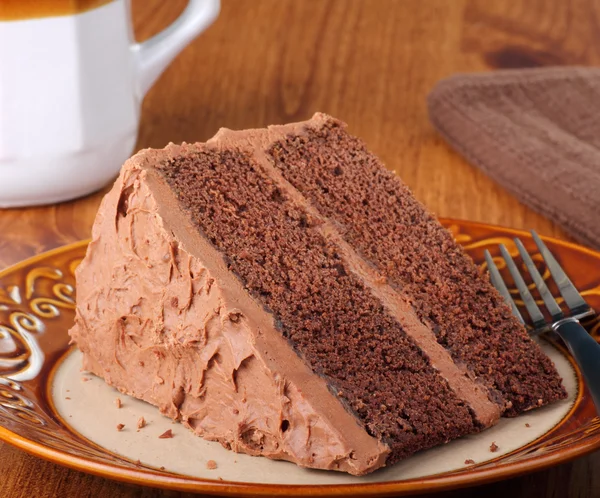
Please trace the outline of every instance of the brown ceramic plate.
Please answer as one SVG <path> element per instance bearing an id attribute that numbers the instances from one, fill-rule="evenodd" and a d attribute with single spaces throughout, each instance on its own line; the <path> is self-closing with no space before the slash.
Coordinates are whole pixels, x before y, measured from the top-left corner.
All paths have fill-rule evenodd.
<path id="1" fill-rule="evenodd" d="M 238 496 L 283 495 L 395 495 L 468 486 L 514 476 L 561 463 L 600 448 L 600 423 L 577 368 L 564 348 L 553 337 L 543 341 L 542 346 L 557 364 L 569 393 L 569 399 L 554 405 L 530 412 L 514 419 L 504 419 L 496 426 L 480 434 L 467 437 L 419 454 L 396 465 L 361 478 L 336 473 L 301 469 L 292 464 L 235 454 L 193 435 L 182 426 L 160 416 L 154 407 L 121 395 L 122 406 L 118 408 L 115 402 L 118 393 L 98 379 L 79 371 L 80 353 L 69 345 L 67 331 L 73 321 L 75 291 L 74 270 L 85 253 L 86 241 L 40 255 L 0 272 L 0 438 L 35 455 L 72 468 L 110 478 L 139 484 L 179 490 Z M 600 310 L 600 253 L 558 240 L 545 239 L 589 303 Z M 503 242 L 516 254 L 512 238 L 519 235 L 531 251 L 534 246 L 528 234 L 514 230 L 455 220 L 444 220 L 446 225 L 477 263 L 481 264 L 485 247 L 497 255 L 497 243 Z M 597 336 L 600 320 L 594 318 L 586 324 L 592 335 Z M 136 422 L 142 415 L 149 425 L 138 431 Z M 169 428 L 175 436 L 170 440 L 157 437 Z M 546 279 L 548 275 L 538 254 L 535 258 Z M 209 469 L 208 460 L 216 461 L 217 469 Z M 492 441 L 499 447 L 496 452 L 489 451 Z M 122 431 L 116 431 L 116 424 L 125 424 Z"/>

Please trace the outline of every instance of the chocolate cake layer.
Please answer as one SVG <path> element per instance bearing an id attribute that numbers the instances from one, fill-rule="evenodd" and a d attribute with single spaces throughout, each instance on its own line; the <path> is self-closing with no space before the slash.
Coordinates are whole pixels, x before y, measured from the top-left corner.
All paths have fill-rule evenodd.
<path id="1" fill-rule="evenodd" d="M 439 343 L 449 351 L 457 363 L 466 365 L 472 375 L 488 387 L 492 400 L 502 400 L 506 415 L 513 415 L 567 396 L 553 364 L 530 338 L 488 281 L 480 276 L 474 264 L 452 237 L 410 192 L 408 188 L 392 173 L 388 171 L 360 140 L 348 134 L 341 122 L 326 118 L 316 126 L 307 125 L 302 133 L 292 134 L 272 146 L 269 153 L 275 165 L 286 179 L 310 201 L 320 213 L 334 221 L 345 239 L 388 278 L 391 284 L 409 300 L 422 322 L 434 332 Z"/>
<path id="2" fill-rule="evenodd" d="M 319 221 L 287 198 L 285 193 L 264 173 L 253 157 L 237 151 L 213 149 L 206 147 L 158 166 L 160 171 L 197 227 L 224 256 L 229 268 L 241 281 L 251 294 L 273 313 L 282 333 L 311 368 L 329 382 L 333 393 L 345 402 L 370 434 L 386 443 L 391 449 L 390 461 L 477 430 L 469 408 L 450 388 L 444 378 L 432 368 L 426 356 L 358 277 L 352 273 L 335 243 L 322 236 L 317 229 Z"/>

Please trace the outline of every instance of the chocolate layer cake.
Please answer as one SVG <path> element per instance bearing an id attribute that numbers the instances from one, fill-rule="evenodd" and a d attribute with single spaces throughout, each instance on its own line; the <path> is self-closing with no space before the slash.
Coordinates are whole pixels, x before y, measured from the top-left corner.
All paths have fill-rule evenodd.
<path id="1" fill-rule="evenodd" d="M 94 225 L 93 240 L 77 274 L 77 319 L 70 333 L 84 354 L 84 366 L 123 392 L 157 405 L 163 414 L 182 421 L 196 433 L 236 451 L 292 461 L 302 466 L 363 474 L 422 450 L 493 425 L 502 415 L 512 416 L 566 396 L 553 364 L 529 337 L 493 288 L 438 221 L 412 195 L 406 186 L 336 120 L 318 113 L 308 122 L 238 132 L 223 129 L 206 144 L 169 145 L 165 150 L 143 150 L 126 163 L 112 191 L 105 197 Z"/>

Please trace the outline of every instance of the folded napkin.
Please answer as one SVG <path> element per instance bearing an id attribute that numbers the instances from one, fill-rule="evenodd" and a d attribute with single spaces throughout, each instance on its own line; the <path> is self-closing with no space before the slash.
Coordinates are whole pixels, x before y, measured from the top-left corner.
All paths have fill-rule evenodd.
<path id="1" fill-rule="evenodd" d="M 439 82 L 428 97 L 429 116 L 434 126 L 451 145 L 470 162 L 478 167 L 528 206 L 551 219 L 580 241 L 600 249 L 600 69 L 565 67 L 500 71 L 491 73 L 457 75 Z"/>

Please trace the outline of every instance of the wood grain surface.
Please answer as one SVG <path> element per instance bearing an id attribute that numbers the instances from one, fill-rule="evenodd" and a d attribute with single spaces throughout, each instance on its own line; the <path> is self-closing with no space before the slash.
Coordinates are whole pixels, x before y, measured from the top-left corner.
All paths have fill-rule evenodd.
<path id="1" fill-rule="evenodd" d="M 222 11 L 217 22 L 193 42 L 167 70 L 144 100 L 138 148 L 165 146 L 168 142 L 205 141 L 221 127 L 248 128 L 309 118 L 316 111 L 324 111 L 342 119 L 414 190 L 415 194 L 439 215 L 538 230 L 542 234 L 565 237 L 561 230 L 511 197 L 446 146 L 429 125 L 424 98 L 437 80 L 457 72 L 486 71 L 498 68 L 600 63 L 600 1 L 580 0 L 223 0 Z M 103 192 L 83 199 L 53 206 L 19 210 L 0 210 L 0 268 L 45 250 L 89 236 L 95 213 Z M 56 466 L 0 443 L 0 497 L 143 497 L 184 495 L 121 484 Z M 600 454 L 595 454 L 543 472 L 477 488 L 434 495 L 438 497 L 591 497 L 600 495 Z M 185 0 L 132 0 L 137 39 L 145 39 L 173 21 L 186 4 Z"/>

